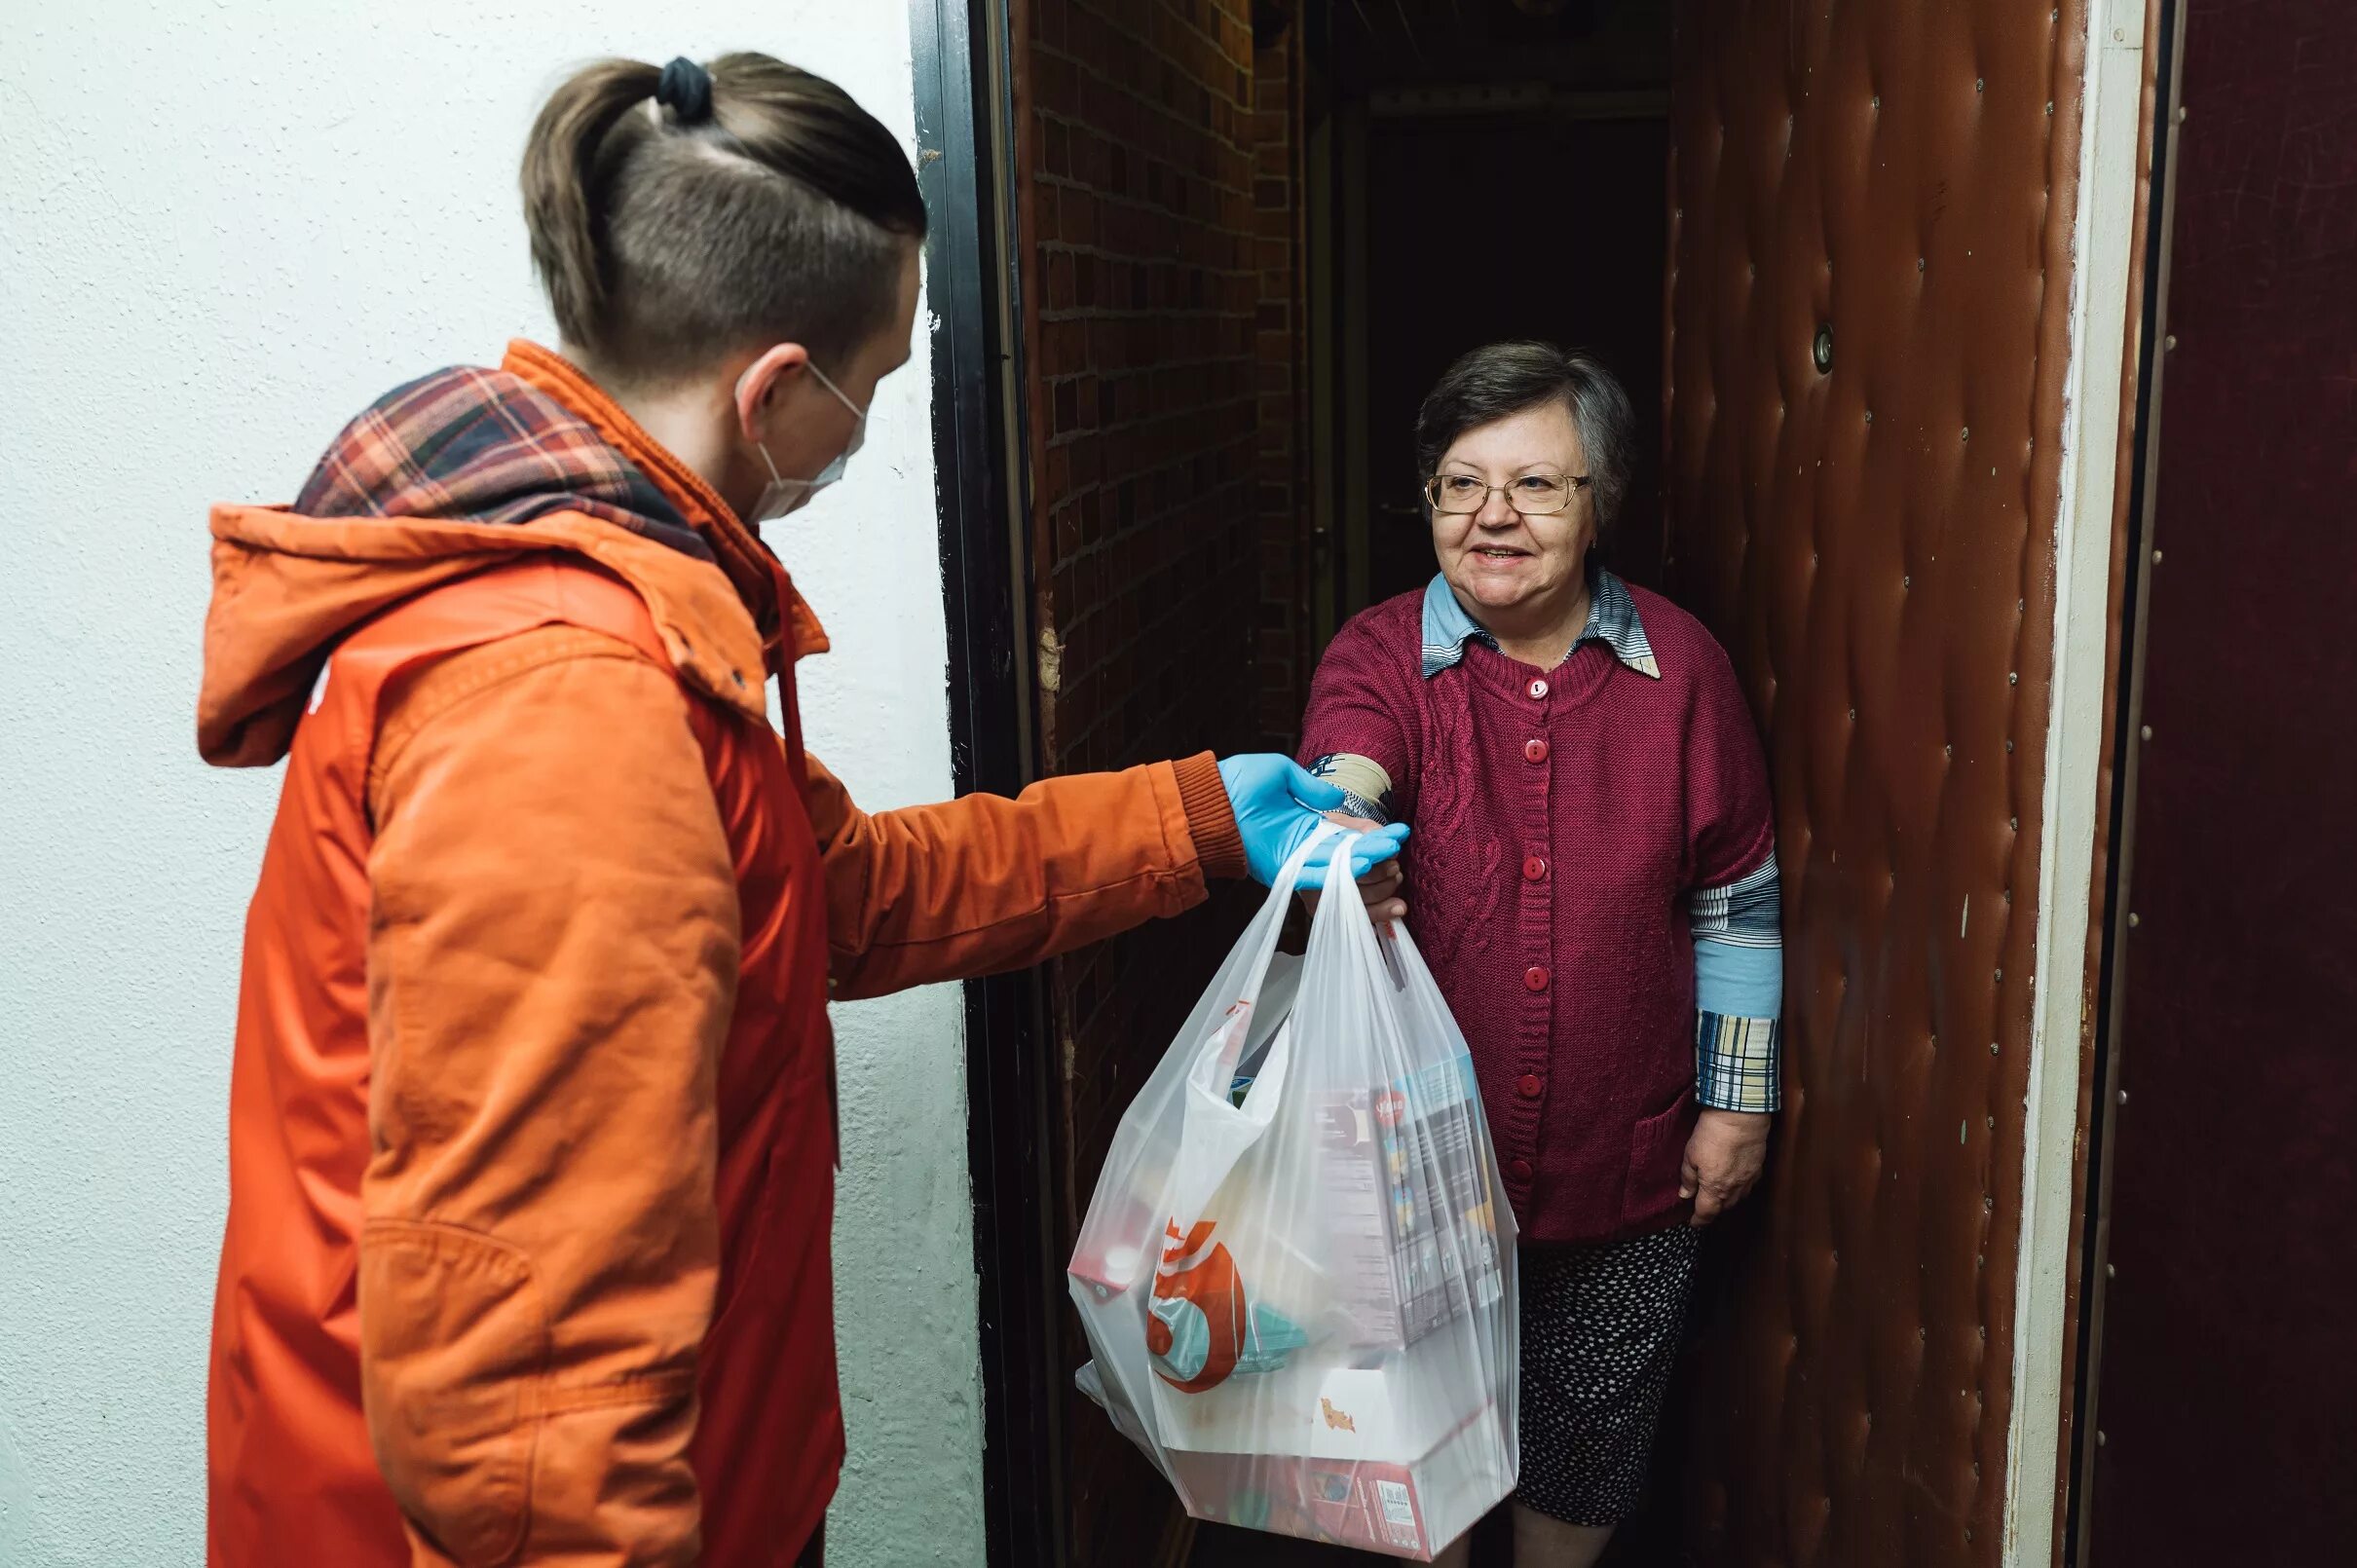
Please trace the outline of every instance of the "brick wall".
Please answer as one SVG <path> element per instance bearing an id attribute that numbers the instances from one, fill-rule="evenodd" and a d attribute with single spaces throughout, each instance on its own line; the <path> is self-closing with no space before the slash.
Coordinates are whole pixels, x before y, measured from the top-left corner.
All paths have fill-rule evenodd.
<path id="1" fill-rule="evenodd" d="M 1300 127 L 1304 124 L 1299 25 L 1285 25 L 1255 50 L 1252 136 L 1254 152 L 1254 261 L 1258 283 L 1255 316 L 1259 442 L 1255 511 L 1259 520 L 1260 608 L 1255 636 L 1259 728 L 1267 745 L 1290 753 L 1297 736 L 1308 673 L 1314 668 L 1307 599 L 1312 565 L 1306 282 L 1307 203 Z"/>
<path id="2" fill-rule="evenodd" d="M 1017 210 L 1027 355 L 1042 749 L 1051 771 L 1110 768 L 1210 749 L 1222 753 L 1289 742 L 1298 714 L 1300 540 L 1297 359 L 1291 70 L 1254 80 L 1289 45 L 1255 55 L 1249 0 L 1016 0 L 1013 57 L 1019 131 Z M 1231 885 L 1204 912 L 1143 930 L 1055 964 L 1049 992 L 1063 1064 L 1061 1220 L 1069 1243 L 1120 1114 L 1163 1052 L 1257 898 Z M 1150 1564 L 1178 1540 L 1179 1516 L 1167 1484 L 1076 1395 L 1068 1432 L 1073 1561 Z M 1070 1365 L 1086 1353 L 1073 1319 L 1064 1333 Z"/>

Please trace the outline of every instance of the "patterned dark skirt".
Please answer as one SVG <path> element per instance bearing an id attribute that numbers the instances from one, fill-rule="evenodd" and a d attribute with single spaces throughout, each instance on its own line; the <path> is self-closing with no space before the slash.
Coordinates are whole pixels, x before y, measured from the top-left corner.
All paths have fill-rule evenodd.
<path id="1" fill-rule="evenodd" d="M 1519 1504 L 1577 1526 L 1612 1526 L 1633 1510 L 1640 1497 L 1667 1384 L 1674 1366 L 1702 1231 L 1684 1225 L 1652 1235 L 1597 1246 L 1524 1246 L 1520 1251 Z"/>

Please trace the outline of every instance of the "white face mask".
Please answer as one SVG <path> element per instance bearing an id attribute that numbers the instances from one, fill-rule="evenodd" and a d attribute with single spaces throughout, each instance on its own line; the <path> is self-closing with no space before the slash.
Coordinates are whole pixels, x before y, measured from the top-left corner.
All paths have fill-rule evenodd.
<path id="1" fill-rule="evenodd" d="M 840 480 L 845 472 L 849 458 L 863 446 L 867 415 L 813 364 L 804 361 L 811 374 L 855 416 L 854 429 L 846 447 L 812 479 L 799 479 L 780 475 L 765 444 L 757 443 L 772 477 L 754 505 L 749 521 L 758 524 L 781 519 L 806 505 L 817 493 Z"/>

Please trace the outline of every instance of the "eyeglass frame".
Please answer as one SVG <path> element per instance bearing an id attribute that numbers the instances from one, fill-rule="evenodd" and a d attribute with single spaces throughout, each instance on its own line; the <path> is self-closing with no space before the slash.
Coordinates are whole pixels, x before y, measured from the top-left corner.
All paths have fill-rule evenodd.
<path id="1" fill-rule="evenodd" d="M 1588 474 L 1560 476 L 1566 488 L 1566 498 L 1562 505 L 1544 511 L 1530 511 L 1515 504 L 1510 488 L 1521 479 L 1534 476 L 1528 473 L 1517 475 L 1506 485 L 1491 485 L 1483 481 L 1483 495 L 1476 506 L 1462 510 L 1451 510 L 1441 507 L 1438 491 L 1442 478 L 1459 478 L 1478 481 L 1479 476 L 1469 474 L 1445 474 L 1437 472 L 1426 480 L 1422 488 L 1427 504 L 1437 514 L 1461 516 L 1477 515 L 1485 508 L 1491 496 L 1505 494 L 1510 507 L 1519 515 L 1558 516 L 1569 510 L 1576 496 L 1592 487 L 1592 476 Z"/>

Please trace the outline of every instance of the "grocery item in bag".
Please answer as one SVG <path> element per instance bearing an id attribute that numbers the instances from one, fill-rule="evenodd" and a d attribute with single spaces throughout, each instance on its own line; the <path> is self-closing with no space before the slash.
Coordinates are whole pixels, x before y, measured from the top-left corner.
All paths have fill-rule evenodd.
<path id="1" fill-rule="evenodd" d="M 1336 829 L 1298 852 L 1118 1128 L 1068 1269 L 1094 1358 L 1076 1381 L 1165 1474 L 1194 1515 L 1428 1561 L 1513 1490 L 1516 1443 L 1513 1220 L 1497 1195 L 1496 1164 L 1464 1041 L 1405 931 L 1374 928 L 1356 897 L 1323 899 L 1303 959 L 1276 954 L 1275 941 L 1303 860 Z"/>
<path id="2" fill-rule="evenodd" d="M 1358 1344 L 1403 1348 L 1450 1319 L 1469 1301 L 1493 1306 L 1504 1287 L 1495 1240 L 1495 1190 L 1470 1056 L 1427 1066 L 1412 1086 L 1406 1080 L 1328 1096 L 1315 1108 L 1319 1126 L 1324 1216 L 1334 1229 L 1336 1260 L 1344 1268 Z M 1472 1238 L 1477 1251 L 1462 1258 L 1451 1235 Z"/>

